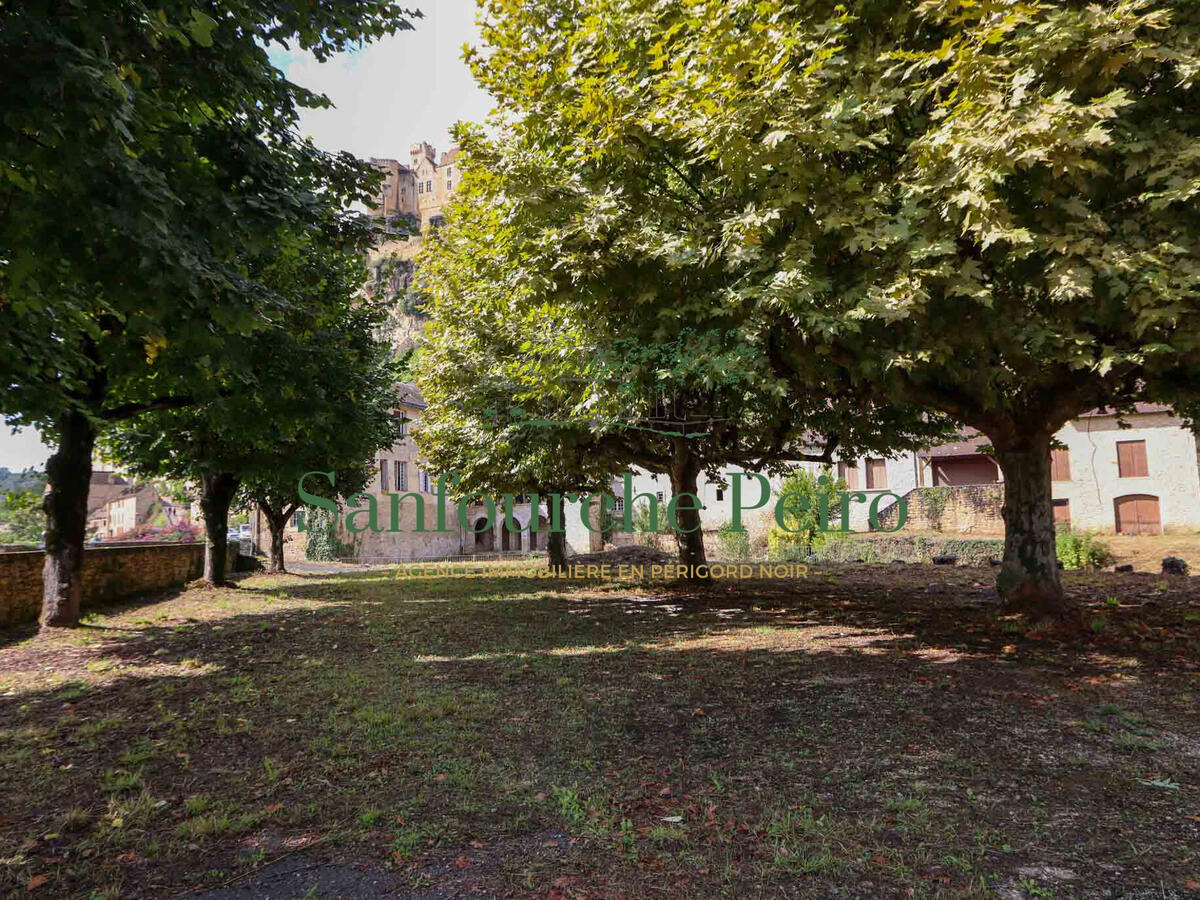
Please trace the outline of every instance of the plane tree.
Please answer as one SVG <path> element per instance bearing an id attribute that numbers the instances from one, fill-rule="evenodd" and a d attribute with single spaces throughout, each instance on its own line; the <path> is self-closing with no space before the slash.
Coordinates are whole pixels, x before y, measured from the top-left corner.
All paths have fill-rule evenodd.
<path id="1" fill-rule="evenodd" d="M 211 397 L 217 386 L 252 362 L 247 337 L 270 328 L 284 301 L 247 274 L 245 259 L 273 244 L 280 229 L 312 218 L 331 196 L 345 203 L 370 198 L 379 175 L 351 158 L 319 153 L 295 132 L 299 108 L 326 105 L 327 99 L 291 83 L 268 60 L 269 45 L 292 42 L 322 59 L 373 38 L 411 27 L 410 16 L 387 0 L 341 0 L 317 5 L 286 0 L 250 0 L 230 5 L 199 5 L 181 0 L 115 0 L 101 4 L 17 3 L 0 8 L 0 83 L 9 85 L 0 130 L 0 339 L 8 351 L 0 361 L 0 410 L 10 424 L 38 426 L 57 447 L 49 460 L 43 625 L 76 625 L 92 452 L 99 433 L 110 424 L 154 410 L 177 409 Z"/>
<path id="2" fill-rule="evenodd" d="M 646 238 L 648 255 L 726 268 L 731 302 L 744 303 L 781 338 L 778 370 L 791 384 L 810 385 L 820 373 L 886 405 L 912 404 L 945 414 L 988 435 L 1005 479 L 1005 551 L 997 588 L 1011 602 L 1054 615 L 1074 615 L 1056 571 L 1049 452 L 1054 431 L 1089 408 L 1166 397 L 1186 409 L 1200 379 L 1199 253 L 1200 133 L 1200 7 L 1182 0 L 1117 0 L 1106 4 L 884 0 L 861 5 L 783 0 L 486 0 L 483 35 L 488 52 L 474 57 L 476 71 L 526 141 L 558 151 L 565 177 L 539 201 L 557 207 L 575 190 L 594 198 L 580 225 L 578 268 L 612 259 L 603 244 L 611 211 L 632 220 L 623 230 Z"/>
<path id="3" fill-rule="evenodd" d="M 871 396 L 823 373 L 803 388 L 786 366 L 789 344 L 785 336 L 733 290 L 727 267 L 703 245 L 704 229 L 687 231 L 695 213 L 672 202 L 643 216 L 644 197 L 590 184 L 573 169 L 566 145 L 542 145 L 538 131 L 520 123 L 497 142 L 471 131 L 461 133 L 463 174 L 447 224 L 421 260 L 422 277 L 434 299 L 433 314 L 423 385 L 430 407 L 425 416 L 423 449 L 458 464 L 465 475 L 483 467 L 493 477 L 516 471 L 546 449 L 545 463 L 606 477 L 633 465 L 670 477 L 681 563 L 696 567 L 705 561 L 697 479 L 733 463 L 758 471 L 805 459 L 829 462 L 835 453 L 851 455 L 886 448 L 921 445 L 946 431 L 946 421 L 911 407 L 877 407 Z M 464 417 L 473 409 L 504 416 L 500 434 Z M 447 421 L 455 425 L 434 443 L 433 437 Z"/>

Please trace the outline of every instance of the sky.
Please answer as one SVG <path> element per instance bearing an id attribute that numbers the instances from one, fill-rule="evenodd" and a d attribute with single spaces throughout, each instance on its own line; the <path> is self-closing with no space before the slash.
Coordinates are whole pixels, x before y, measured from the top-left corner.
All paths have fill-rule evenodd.
<path id="1" fill-rule="evenodd" d="M 272 61 L 295 83 L 330 96 L 333 109 L 308 111 L 301 116 L 300 131 L 322 149 L 347 150 L 364 159 L 372 156 L 407 160 L 411 143 L 429 141 L 440 153 L 450 147 L 450 128 L 456 121 L 482 121 L 491 109 L 490 98 L 475 84 L 462 56 L 463 45 L 478 43 L 475 0 L 412 0 L 404 5 L 420 7 L 425 17 L 414 21 L 416 28 L 318 64 L 307 54 L 281 48 L 271 50 Z M 0 422 L 0 466 L 15 470 L 43 467 L 51 451 L 31 428 L 15 434 Z"/>

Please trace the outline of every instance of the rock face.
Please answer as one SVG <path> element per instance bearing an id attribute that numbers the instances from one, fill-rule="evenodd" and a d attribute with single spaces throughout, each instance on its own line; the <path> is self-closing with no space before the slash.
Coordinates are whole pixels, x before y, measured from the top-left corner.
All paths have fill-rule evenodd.
<path id="1" fill-rule="evenodd" d="M 1189 567 L 1186 561 L 1180 558 L 1172 556 L 1168 556 L 1163 559 L 1162 564 L 1162 574 L 1167 575 L 1178 575 L 1185 576 L 1189 574 Z"/>

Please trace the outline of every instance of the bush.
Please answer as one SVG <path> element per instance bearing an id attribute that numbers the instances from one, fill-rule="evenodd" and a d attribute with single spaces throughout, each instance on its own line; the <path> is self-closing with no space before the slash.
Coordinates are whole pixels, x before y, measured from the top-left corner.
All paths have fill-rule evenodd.
<path id="1" fill-rule="evenodd" d="M 831 528 L 840 515 L 839 494 L 845 487 L 845 483 L 833 477 L 828 467 L 818 475 L 799 468 L 785 479 L 778 496 L 796 495 L 804 499 L 807 509 L 785 508 L 782 513 L 785 529 L 774 525 L 768 534 L 768 555 L 771 560 L 790 561 L 806 559 L 821 547 L 844 536 L 837 532 L 824 532 L 820 530 L 819 509 L 821 498 L 825 497 L 830 514 L 826 526 Z M 828 479 L 822 484 L 819 480 L 822 476 Z"/>
<path id="2" fill-rule="evenodd" d="M 728 561 L 744 561 L 751 558 L 750 537 L 748 530 L 735 531 L 731 523 L 725 523 L 718 529 L 717 536 L 719 558 Z"/>
<path id="3" fill-rule="evenodd" d="M 658 550 L 663 550 L 666 542 L 666 538 L 671 537 L 673 533 L 665 512 L 665 506 L 660 505 L 658 512 L 656 529 L 651 527 L 651 512 L 649 503 L 644 501 L 636 504 L 633 509 L 631 520 L 637 543 L 642 546 Z"/>
<path id="4" fill-rule="evenodd" d="M 851 562 L 886 563 L 896 561 L 914 563 L 930 562 L 933 556 L 954 556 L 963 565 L 983 566 L 988 564 L 991 558 L 1002 556 L 1004 541 L 991 539 L 947 539 L 918 536 L 898 536 L 874 538 L 858 538 L 844 533 L 828 533 L 822 545 L 814 549 L 814 559 L 831 562 Z"/>
<path id="5" fill-rule="evenodd" d="M 1114 558 L 1108 546 L 1092 532 L 1076 532 L 1063 528 L 1056 533 L 1056 556 L 1065 569 L 1078 570 L 1094 570 L 1102 568 L 1113 563 Z"/>
<path id="6" fill-rule="evenodd" d="M 305 558 L 310 561 L 332 562 L 349 555 L 349 547 L 338 539 L 336 528 L 336 515 L 324 509 L 318 509 L 309 516 L 307 525 L 308 533 L 305 549 Z"/>

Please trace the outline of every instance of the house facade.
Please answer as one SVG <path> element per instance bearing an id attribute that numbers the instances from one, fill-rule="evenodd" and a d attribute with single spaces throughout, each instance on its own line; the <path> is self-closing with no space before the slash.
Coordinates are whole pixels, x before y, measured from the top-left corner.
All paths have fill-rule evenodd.
<path id="1" fill-rule="evenodd" d="M 369 209 L 373 217 L 386 219 L 398 214 L 410 216 L 418 223 L 422 231 L 444 224 L 443 208 L 453 194 L 458 182 L 457 159 L 460 151 L 454 147 L 439 157 L 435 148 L 425 142 L 412 144 L 407 164 L 391 158 L 371 158 L 370 162 L 383 173 L 384 178 L 376 204 Z"/>

